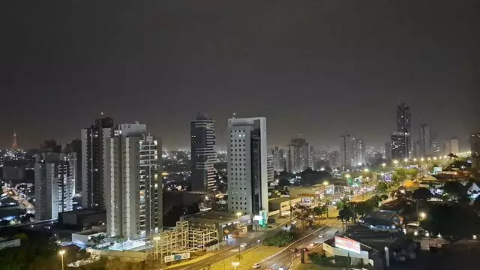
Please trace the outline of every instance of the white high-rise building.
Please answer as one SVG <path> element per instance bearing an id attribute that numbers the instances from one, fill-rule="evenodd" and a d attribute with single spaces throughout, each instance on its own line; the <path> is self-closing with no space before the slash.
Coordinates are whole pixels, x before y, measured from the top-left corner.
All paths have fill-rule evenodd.
<path id="1" fill-rule="evenodd" d="M 36 155 L 35 172 L 35 217 L 36 221 L 58 219 L 59 213 L 73 210 L 73 197 L 75 193 L 76 157 L 76 153 L 53 153 L 48 152 Z"/>
<path id="2" fill-rule="evenodd" d="M 274 182 L 275 181 L 275 177 L 274 160 L 274 156 L 272 155 L 268 155 L 267 158 L 267 165 L 268 179 L 268 183 Z"/>
<path id="3" fill-rule="evenodd" d="M 129 239 L 147 238 L 161 230 L 163 213 L 161 171 L 161 142 L 151 134 L 147 133 L 146 126 L 137 122 L 133 124 L 122 124 L 118 126 L 111 138 L 106 139 L 104 157 L 105 201 L 107 216 L 107 235 L 112 236 L 119 236 Z"/>
<path id="4" fill-rule="evenodd" d="M 239 212 L 243 214 L 259 215 L 263 211 L 268 212 L 268 169 L 267 156 L 268 152 L 267 147 L 266 118 L 261 117 L 257 118 L 232 118 L 228 120 L 227 137 L 228 135 L 227 148 L 228 192 L 228 208 L 230 213 L 234 214 Z"/>

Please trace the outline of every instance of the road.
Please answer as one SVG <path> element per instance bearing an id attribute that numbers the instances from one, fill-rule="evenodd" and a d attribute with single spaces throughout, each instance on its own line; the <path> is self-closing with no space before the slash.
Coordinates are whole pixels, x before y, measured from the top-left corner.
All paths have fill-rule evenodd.
<path id="1" fill-rule="evenodd" d="M 226 247 L 217 253 L 214 254 L 214 256 L 206 258 L 198 262 L 187 265 L 169 268 L 173 270 L 195 270 L 207 268 L 219 262 L 227 259 L 239 253 L 242 254 L 254 248 L 261 246 L 261 242 L 269 235 L 278 231 L 282 229 L 280 225 L 279 227 L 271 230 L 267 233 L 263 233 L 256 237 L 240 240 L 244 243 L 247 243 L 247 247 L 239 251 L 239 246 L 230 246 Z"/>
<path id="2" fill-rule="evenodd" d="M 299 259 L 298 253 L 296 254 L 291 252 L 291 248 L 296 248 L 299 250 L 306 247 L 310 249 L 310 244 L 313 243 L 320 244 L 330 238 L 335 236 L 335 232 L 339 230 L 336 228 L 326 227 L 317 231 L 304 239 L 299 241 L 287 249 L 272 257 L 260 262 L 261 266 L 261 269 L 271 268 L 275 270 L 283 268 L 284 270 L 289 269 L 295 259 Z"/>

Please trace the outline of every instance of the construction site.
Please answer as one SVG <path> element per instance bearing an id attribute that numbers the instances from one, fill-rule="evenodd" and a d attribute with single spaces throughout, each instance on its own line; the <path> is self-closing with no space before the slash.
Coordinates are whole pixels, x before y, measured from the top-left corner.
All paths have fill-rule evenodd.
<path id="1" fill-rule="evenodd" d="M 189 259 L 191 254 L 214 250 L 219 247 L 219 238 L 218 231 L 210 228 L 200 228 L 192 226 L 188 221 L 178 221 L 175 228 L 171 230 L 167 230 L 154 236 L 152 240 L 152 249 L 149 251 L 154 259 L 161 264 L 188 259 Z"/>

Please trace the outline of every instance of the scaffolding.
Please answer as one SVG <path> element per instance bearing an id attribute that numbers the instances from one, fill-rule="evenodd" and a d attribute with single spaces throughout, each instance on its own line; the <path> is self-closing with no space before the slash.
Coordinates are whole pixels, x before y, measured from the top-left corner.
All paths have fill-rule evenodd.
<path id="1" fill-rule="evenodd" d="M 175 228 L 172 230 L 165 231 L 158 234 L 153 237 L 153 249 L 151 250 L 153 253 L 153 257 L 160 265 L 164 260 L 165 256 L 176 255 L 174 254 L 197 252 L 204 251 L 208 248 L 219 244 L 219 235 L 217 230 L 206 228 L 190 227 L 188 221 L 178 221 Z"/>

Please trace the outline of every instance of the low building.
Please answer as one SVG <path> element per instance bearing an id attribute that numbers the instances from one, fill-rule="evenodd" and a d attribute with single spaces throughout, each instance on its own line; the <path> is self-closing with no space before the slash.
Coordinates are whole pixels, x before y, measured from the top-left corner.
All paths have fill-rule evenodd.
<path id="1" fill-rule="evenodd" d="M 81 231 L 89 229 L 93 226 L 101 225 L 105 225 L 106 221 L 106 211 L 95 210 L 91 209 L 79 209 L 81 210 L 76 210 L 65 212 L 59 214 L 59 224 L 63 226 L 75 229 Z"/>
<path id="2" fill-rule="evenodd" d="M 17 247 L 19 247 L 21 245 L 21 241 L 22 240 L 18 239 L 0 238 L 0 250 L 8 248 Z"/>
<path id="3" fill-rule="evenodd" d="M 279 215 L 281 217 L 290 215 L 290 208 L 295 206 L 296 204 L 301 203 L 302 199 L 301 198 L 285 197 L 282 197 L 278 198 L 269 200 L 269 216 Z"/>
<path id="4" fill-rule="evenodd" d="M 92 229 L 74 233 L 72 233 L 72 243 L 73 243 L 78 246 L 78 247 L 83 248 L 89 247 L 95 244 L 97 244 L 95 238 L 97 237 L 100 239 L 105 238 L 107 237 L 106 230 L 104 226 L 100 227 L 93 227 Z M 107 243 L 106 246 L 110 245 L 110 243 Z"/>
<path id="5" fill-rule="evenodd" d="M 401 230 L 403 227 L 404 218 L 400 216 L 397 212 L 388 210 L 377 210 L 369 213 L 362 219 L 359 222 L 365 226 L 375 231 L 394 231 Z"/>

